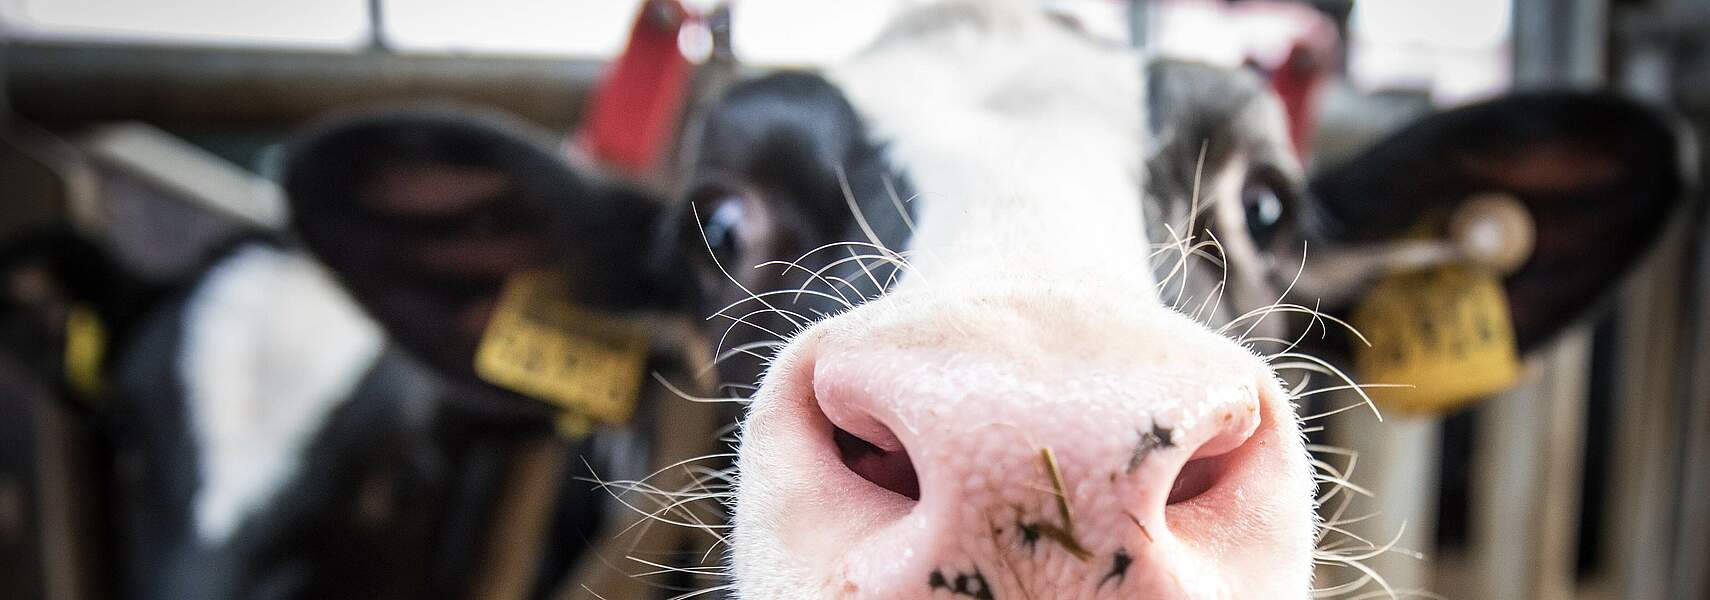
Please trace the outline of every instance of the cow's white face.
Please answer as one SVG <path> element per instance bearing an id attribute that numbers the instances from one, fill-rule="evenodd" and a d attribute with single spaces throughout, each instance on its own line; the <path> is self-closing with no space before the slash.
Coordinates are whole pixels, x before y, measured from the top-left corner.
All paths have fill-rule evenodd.
<path id="1" fill-rule="evenodd" d="M 1147 221 L 1164 219 L 1145 207 L 1189 198 L 1156 198 L 1146 203 L 1142 62 L 1130 52 L 1095 45 L 1041 18 L 954 6 L 913 16 L 865 56 L 827 77 L 857 113 L 894 180 L 908 182 L 909 206 L 880 206 L 914 213 L 901 245 L 848 247 L 897 281 L 882 298 L 843 297 L 852 306 L 789 337 L 763 378 L 742 430 L 732 549 L 736 590 L 742 598 L 1277 598 L 1306 596 L 1314 531 L 1311 477 L 1291 401 L 1264 360 L 1236 340 L 1186 316 L 1161 297 L 1159 283 L 1179 257 L 1181 239 L 1148 240 Z M 1240 160 L 1221 159 L 1202 193 L 1207 203 L 1238 199 L 1243 177 L 1220 176 Z M 788 296 L 741 303 L 727 312 L 734 317 L 770 306 L 789 310 Z M 832 268 L 846 278 L 867 274 Z M 847 249 L 820 251 L 848 258 Z"/>

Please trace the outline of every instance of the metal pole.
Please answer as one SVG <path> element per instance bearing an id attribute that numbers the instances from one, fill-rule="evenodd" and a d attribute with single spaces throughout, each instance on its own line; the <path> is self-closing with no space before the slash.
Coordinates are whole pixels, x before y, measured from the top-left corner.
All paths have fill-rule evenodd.
<path id="1" fill-rule="evenodd" d="M 1580 88 L 1599 88 L 1605 83 L 1609 9 L 1607 0 L 1512 0 L 1512 16 L 1514 65 L 1514 87 L 1519 88 L 1562 86 Z"/>
<path id="2" fill-rule="evenodd" d="M 384 52 L 389 50 L 385 37 L 385 25 L 383 5 L 384 0 L 368 0 L 367 5 L 369 28 L 369 35 L 368 48 L 370 52 Z"/>
<path id="3" fill-rule="evenodd" d="M 1372 517 L 1342 526 L 1379 546 L 1393 542 L 1393 549 L 1365 560 L 1363 564 L 1382 576 L 1390 587 L 1400 592 L 1426 590 L 1432 586 L 1431 573 L 1437 557 L 1432 547 L 1435 538 L 1441 450 L 1442 417 L 1437 415 L 1407 415 L 1392 411 L 1385 413 L 1383 422 L 1377 422 L 1367 410 L 1353 410 L 1332 417 L 1326 426 L 1333 440 L 1347 450 L 1358 453 L 1359 469 L 1349 476 L 1357 484 L 1373 491 L 1374 498 L 1360 498 L 1347 516 Z M 1338 407 L 1362 401 L 1354 393 L 1337 393 Z"/>
<path id="4" fill-rule="evenodd" d="M 1679 461 L 1673 474 L 1676 487 L 1672 502 L 1672 543 L 1666 551 L 1671 579 L 1663 598 L 1710 598 L 1710 500 L 1710 420 L 1710 186 L 1703 182 L 1710 169 L 1710 156 L 1705 155 L 1705 145 L 1710 142 L 1710 92 L 1704 84 L 1710 80 L 1710 49 L 1699 43 L 1710 29 L 1710 0 L 1674 0 L 1657 7 L 1624 32 L 1626 60 L 1622 63 L 1625 89 L 1639 91 L 1655 102 L 1673 102 L 1688 118 L 1698 138 L 1696 150 L 1699 184 L 1688 221 L 1691 232 L 1687 244 L 1687 264 L 1681 278 L 1684 338 L 1677 369 Z"/>
<path id="5" fill-rule="evenodd" d="M 1149 48 L 1151 37 L 1151 29 L 1153 6 L 1153 0 L 1129 0 L 1129 21 L 1130 45 L 1143 51 Z"/>
<path id="6" fill-rule="evenodd" d="M 8 50 L 11 43 L 8 26 L 4 20 L 0 18 L 0 124 L 11 119 L 11 111 L 9 94 L 4 92 L 10 89 L 8 83 Z"/>
<path id="7" fill-rule="evenodd" d="M 474 103 L 505 110 L 551 128 L 567 129 L 575 124 L 584 98 L 603 68 L 602 62 L 588 60 L 304 51 L 300 50 L 209 48 L 31 42 L 16 42 L 7 50 L 3 66 L 10 82 L 6 90 L 12 109 L 25 118 L 50 124 L 133 119 L 161 125 L 208 128 L 289 126 L 333 109 L 376 102 L 437 99 Z"/>
<path id="8" fill-rule="evenodd" d="M 1710 500 L 1710 440 L 1710 213 L 1701 198 L 1693 216 L 1693 235 L 1689 242 L 1691 263 L 1687 274 L 1686 327 L 1687 337 L 1684 358 L 1681 430 L 1682 458 L 1677 472 L 1680 483 L 1676 497 L 1677 523 L 1675 543 L 1671 553 L 1673 577 L 1669 598 L 1710 598 L 1710 575 L 1703 569 L 1710 564 Z"/>

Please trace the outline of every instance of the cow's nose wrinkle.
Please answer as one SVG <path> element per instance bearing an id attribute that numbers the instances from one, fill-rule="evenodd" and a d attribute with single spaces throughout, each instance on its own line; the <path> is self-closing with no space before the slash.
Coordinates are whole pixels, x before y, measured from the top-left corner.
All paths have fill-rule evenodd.
<path id="1" fill-rule="evenodd" d="M 895 450 L 887 450 L 840 427 L 833 426 L 833 439 L 843 464 L 860 477 L 884 489 L 916 501 L 920 500 L 920 484 L 912 461 L 906 449 L 897 443 Z"/>

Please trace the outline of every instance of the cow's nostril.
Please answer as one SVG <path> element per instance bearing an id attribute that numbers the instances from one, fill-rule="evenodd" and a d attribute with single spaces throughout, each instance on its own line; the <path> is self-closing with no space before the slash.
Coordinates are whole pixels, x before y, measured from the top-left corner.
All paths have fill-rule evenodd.
<path id="1" fill-rule="evenodd" d="M 916 501 L 920 498 L 920 485 L 912 462 L 906 449 L 899 445 L 896 451 L 888 451 L 841 428 L 834 426 L 833 438 L 842 461 L 851 471 L 882 488 Z"/>
<path id="2" fill-rule="evenodd" d="M 1215 456 L 1194 459 L 1187 462 L 1176 476 L 1168 496 L 1167 503 L 1171 505 L 1190 500 L 1203 494 L 1212 488 L 1227 470 L 1228 453 Z"/>
<path id="3" fill-rule="evenodd" d="M 1167 506 L 1187 502 L 1206 494 L 1214 489 L 1235 470 L 1242 457 L 1250 455 L 1255 449 L 1254 437 L 1263 422 L 1263 417 L 1258 417 L 1258 405 L 1254 404 L 1245 409 L 1256 417 L 1249 426 L 1242 426 L 1226 413 L 1222 423 L 1225 429 L 1198 447 L 1193 456 L 1178 471 L 1171 485 L 1166 502 Z"/>

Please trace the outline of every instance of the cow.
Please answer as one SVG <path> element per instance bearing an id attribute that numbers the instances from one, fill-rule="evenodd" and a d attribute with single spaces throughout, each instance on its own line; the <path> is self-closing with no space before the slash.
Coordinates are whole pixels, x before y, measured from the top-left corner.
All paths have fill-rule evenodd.
<path id="1" fill-rule="evenodd" d="M 725 562 L 717 588 L 740 598 L 1307 598 L 1324 528 L 1315 512 L 1318 487 L 1298 411 L 1304 372 L 1335 374 L 1353 335 L 1337 325 L 1364 291 L 1399 264 L 1465 259 L 1447 224 L 1470 195 L 1496 191 L 1515 199 L 1540 225 L 1528 261 L 1502 278 L 1519 352 L 1535 349 L 1593 305 L 1655 238 L 1686 187 L 1679 138 L 1666 118 L 1630 101 L 1595 93 L 1522 93 L 1424 119 L 1309 181 L 1290 147 L 1282 106 L 1254 74 L 1144 57 L 1085 37 L 1021 4 L 950 1 L 905 13 L 861 56 L 823 72 L 777 71 L 738 82 L 693 117 L 679 187 L 664 198 L 567 161 L 550 137 L 503 117 L 455 105 L 360 111 L 328 118 L 289 143 L 280 175 L 292 207 L 292 235 L 238 241 L 115 356 L 115 394 L 146 399 L 127 420 L 129 576 L 142 597 L 320 597 L 460 594 L 458 529 L 443 504 L 482 494 L 441 483 L 447 446 L 460 464 L 489 465 L 506 432 L 537 431 L 552 412 L 480 368 L 482 350 L 517 281 L 546 281 L 555 299 L 579 312 L 639 325 L 653 354 L 706 355 L 743 407 L 734 464 L 677 490 L 642 480 L 608 492 L 667 522 L 686 497 L 728 504 L 731 524 L 702 523 Z M 444 411 L 478 412 L 499 434 L 474 436 Z M 655 407 L 660 414 L 726 399 L 719 396 Z M 636 493 L 661 492 L 658 505 L 634 500 Z M 546 318 L 572 330 L 588 320 Z"/>
<path id="2" fill-rule="evenodd" d="M 1526 92 L 1434 116 L 1408 127 L 1309 183 L 1289 146 L 1281 106 L 1254 75 L 1146 58 L 1090 40 L 1020 5 L 953 1 L 909 11 L 860 56 L 823 72 L 774 72 L 735 84 L 696 119 L 678 197 L 658 200 L 553 158 L 549 147 L 525 162 L 494 137 L 507 129 L 434 110 L 335 119 L 294 146 L 285 179 L 303 241 L 390 333 L 435 369 L 478 384 L 470 363 L 503 281 L 532 256 L 552 257 L 577 304 L 651 318 L 705 317 L 698 340 L 715 348 L 719 376 L 747 394 L 734 467 L 710 496 L 731 506 L 731 529 L 716 540 L 729 561 L 722 588 L 741 598 L 1301 598 L 1309 596 L 1322 526 L 1315 515 L 1316 483 L 1295 406 L 1303 370 L 1336 374 L 1351 335 L 1335 324 L 1387 270 L 1479 259 L 1481 244 L 1451 235 L 1450 218 L 1475 193 L 1500 192 L 1539 224 L 1530 253 L 1501 277 L 1518 351 L 1532 351 L 1589 308 L 1655 238 L 1686 188 L 1681 140 L 1668 118 L 1630 101 L 1599 93 Z M 426 262 L 457 264 L 459 278 L 395 276 Z"/>
<path id="3" fill-rule="evenodd" d="M 613 565 L 625 553 L 672 549 L 680 534 L 619 535 L 637 520 L 592 477 L 639 478 L 652 469 L 716 449 L 715 419 L 697 417 L 693 405 L 661 415 L 656 403 L 642 398 L 629 422 L 590 433 L 557 432 L 551 407 L 495 389 L 452 382 L 394 344 L 290 233 L 263 228 L 126 179 L 129 173 L 106 174 L 103 229 L 22 223 L 0 245 L 0 357 L 5 373 L 6 413 L 20 423 L 7 442 L 0 482 L 7 499 L 7 532 L 53 500 L 34 473 L 51 470 L 77 505 L 62 508 L 75 543 L 67 554 L 19 564 L 0 580 L 27 593 L 43 564 L 88 569 L 87 588 L 125 598 L 223 598 L 462 597 L 508 590 L 542 596 L 561 586 L 588 585 L 621 594 L 632 582 Z M 38 551 L 36 540 L 7 535 L 5 552 L 29 557 Z M 65 447 L 66 457 L 36 462 L 37 447 Z M 676 373 L 675 361 L 649 355 L 648 369 Z M 656 441 L 662 428 L 678 437 Z"/>

